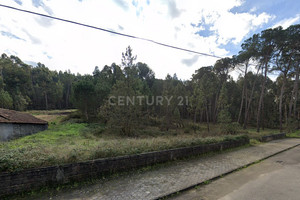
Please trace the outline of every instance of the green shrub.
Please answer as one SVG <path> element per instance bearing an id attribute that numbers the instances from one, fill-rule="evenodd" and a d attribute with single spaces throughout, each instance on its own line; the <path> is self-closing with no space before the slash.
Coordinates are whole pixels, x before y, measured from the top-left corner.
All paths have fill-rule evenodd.
<path id="1" fill-rule="evenodd" d="M 287 133 L 291 133 L 296 131 L 298 127 L 297 121 L 292 119 L 290 119 L 288 120 L 287 129 Z"/>
<path id="2" fill-rule="evenodd" d="M 190 127 L 185 127 L 184 129 L 184 133 L 190 133 L 190 129 L 191 131 Z"/>
<path id="3" fill-rule="evenodd" d="M 162 124 L 161 119 L 154 117 L 149 117 L 148 120 L 148 125 L 153 126 L 160 126 Z"/>
<path id="4" fill-rule="evenodd" d="M 230 123 L 222 123 L 220 124 L 221 132 L 227 134 L 235 134 L 239 133 L 240 127 L 240 126 L 237 122 L 234 122 Z"/>
<path id="5" fill-rule="evenodd" d="M 186 127 L 186 129 L 190 130 L 194 130 L 193 131 L 195 134 L 197 130 L 198 132 L 201 128 L 199 124 L 195 123 L 188 123 Z"/>
<path id="6" fill-rule="evenodd" d="M 222 124 L 229 124 L 231 121 L 231 116 L 228 110 L 226 109 L 224 109 L 220 111 L 218 115 L 218 122 Z"/>
<path id="7" fill-rule="evenodd" d="M 249 140 L 249 136 L 247 135 L 243 135 L 245 134 L 241 135 L 229 135 L 224 138 L 224 141 L 236 141 L 242 139 Z"/>
<path id="8" fill-rule="evenodd" d="M 224 109 L 220 111 L 218 115 L 218 121 L 220 124 L 220 128 L 222 133 L 229 134 L 237 134 L 240 128 L 239 124 L 236 122 L 231 122 L 231 116 L 228 110 L 226 109 Z"/>
<path id="9" fill-rule="evenodd" d="M 61 119 L 61 122 L 72 121 L 72 120 L 75 121 L 82 121 L 81 116 L 81 114 L 77 111 L 75 112 L 73 112 L 69 114 Z"/>

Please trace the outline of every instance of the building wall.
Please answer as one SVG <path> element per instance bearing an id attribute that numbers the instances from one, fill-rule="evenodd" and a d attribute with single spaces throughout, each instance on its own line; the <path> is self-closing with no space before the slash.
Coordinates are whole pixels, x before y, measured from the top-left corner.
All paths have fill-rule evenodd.
<path id="1" fill-rule="evenodd" d="M 13 126 L 12 124 L 0 123 L 0 140 L 3 141 L 7 140 L 13 133 Z"/>
<path id="2" fill-rule="evenodd" d="M 11 139 L 28 135 L 36 133 L 47 129 L 48 127 L 48 125 L 33 124 L 14 124 L 0 123 L 0 140 L 2 141 L 6 141 Z"/>

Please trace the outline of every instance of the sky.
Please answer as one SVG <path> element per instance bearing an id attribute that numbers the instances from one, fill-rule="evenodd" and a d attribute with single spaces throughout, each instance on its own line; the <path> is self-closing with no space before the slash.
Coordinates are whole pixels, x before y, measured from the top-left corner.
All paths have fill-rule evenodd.
<path id="1" fill-rule="evenodd" d="M 25 0 L 0 0 L 1 4 L 70 20 L 122 33 L 136 36 L 175 46 L 222 57 L 229 57 L 238 53 L 241 45 L 244 40 L 265 29 L 281 26 L 286 29 L 289 25 L 300 23 L 300 2 L 295 0 L 169 0 Z M 144 62 L 154 71 L 157 78 L 165 78 L 167 74 L 176 74 L 181 80 L 188 80 L 195 71 L 203 66 L 213 65 L 218 58 L 204 56 L 160 46 L 149 42 L 124 37 L 101 31 L 42 17 L 0 7 L 0 54 L 15 55 L 34 67 L 39 61 L 52 70 L 62 71 L 71 70 L 72 73 L 91 74 L 97 65 L 101 70 L 105 65 L 111 65 L 112 63 L 121 64 L 122 53 L 130 45 L 133 50 L 133 54 L 137 55 L 137 62 Z"/>

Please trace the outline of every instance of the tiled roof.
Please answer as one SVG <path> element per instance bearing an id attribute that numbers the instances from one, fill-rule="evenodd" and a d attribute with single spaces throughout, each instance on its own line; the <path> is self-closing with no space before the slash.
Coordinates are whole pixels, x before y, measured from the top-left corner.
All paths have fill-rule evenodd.
<path id="1" fill-rule="evenodd" d="M 29 114 L 24 113 L 12 110 L 4 109 L 0 108 L 0 123 L 14 123 L 31 124 L 47 124 L 47 122 L 43 120 L 37 118 Z"/>

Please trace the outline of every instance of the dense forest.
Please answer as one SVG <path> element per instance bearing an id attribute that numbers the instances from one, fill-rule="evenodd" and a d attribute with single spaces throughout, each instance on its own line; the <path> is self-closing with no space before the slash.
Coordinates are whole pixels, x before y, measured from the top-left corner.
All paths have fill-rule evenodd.
<path id="1" fill-rule="evenodd" d="M 122 55 L 121 65 L 113 64 L 104 66 L 101 70 L 96 66 L 92 75 L 73 74 L 69 71 L 64 72 L 51 71 L 44 65 L 39 63 L 34 67 L 26 64 L 16 56 L 9 56 L 2 54 L 0 61 L 0 107 L 17 110 L 36 109 L 60 109 L 77 108 L 87 122 L 102 122 L 113 128 L 117 128 L 123 133 L 128 135 L 140 126 L 147 124 L 154 125 L 160 120 L 159 125 L 166 130 L 175 127 L 183 127 L 185 120 L 206 124 L 209 132 L 210 123 L 215 123 L 235 125 L 239 124 L 245 129 L 249 126 L 256 126 L 258 131 L 263 127 L 286 129 L 293 129 L 298 127 L 299 115 L 298 95 L 299 89 L 300 39 L 300 25 L 294 25 L 284 29 L 280 27 L 264 30 L 260 33 L 254 35 L 242 43 L 240 52 L 236 55 L 220 59 L 212 66 L 199 67 L 189 80 L 182 81 L 175 75 L 167 75 L 164 80 L 155 78 L 155 74 L 146 63 L 137 62 L 130 45 Z M 148 105 L 144 99 L 141 103 L 129 103 L 122 106 L 116 106 L 116 98 L 112 98 L 120 96 L 141 96 L 149 98 L 161 96 L 174 98 L 171 102 L 157 105 Z M 233 70 L 238 71 L 241 75 L 235 80 L 229 75 Z M 276 81 L 272 81 L 269 77 L 270 73 L 278 74 Z"/>

